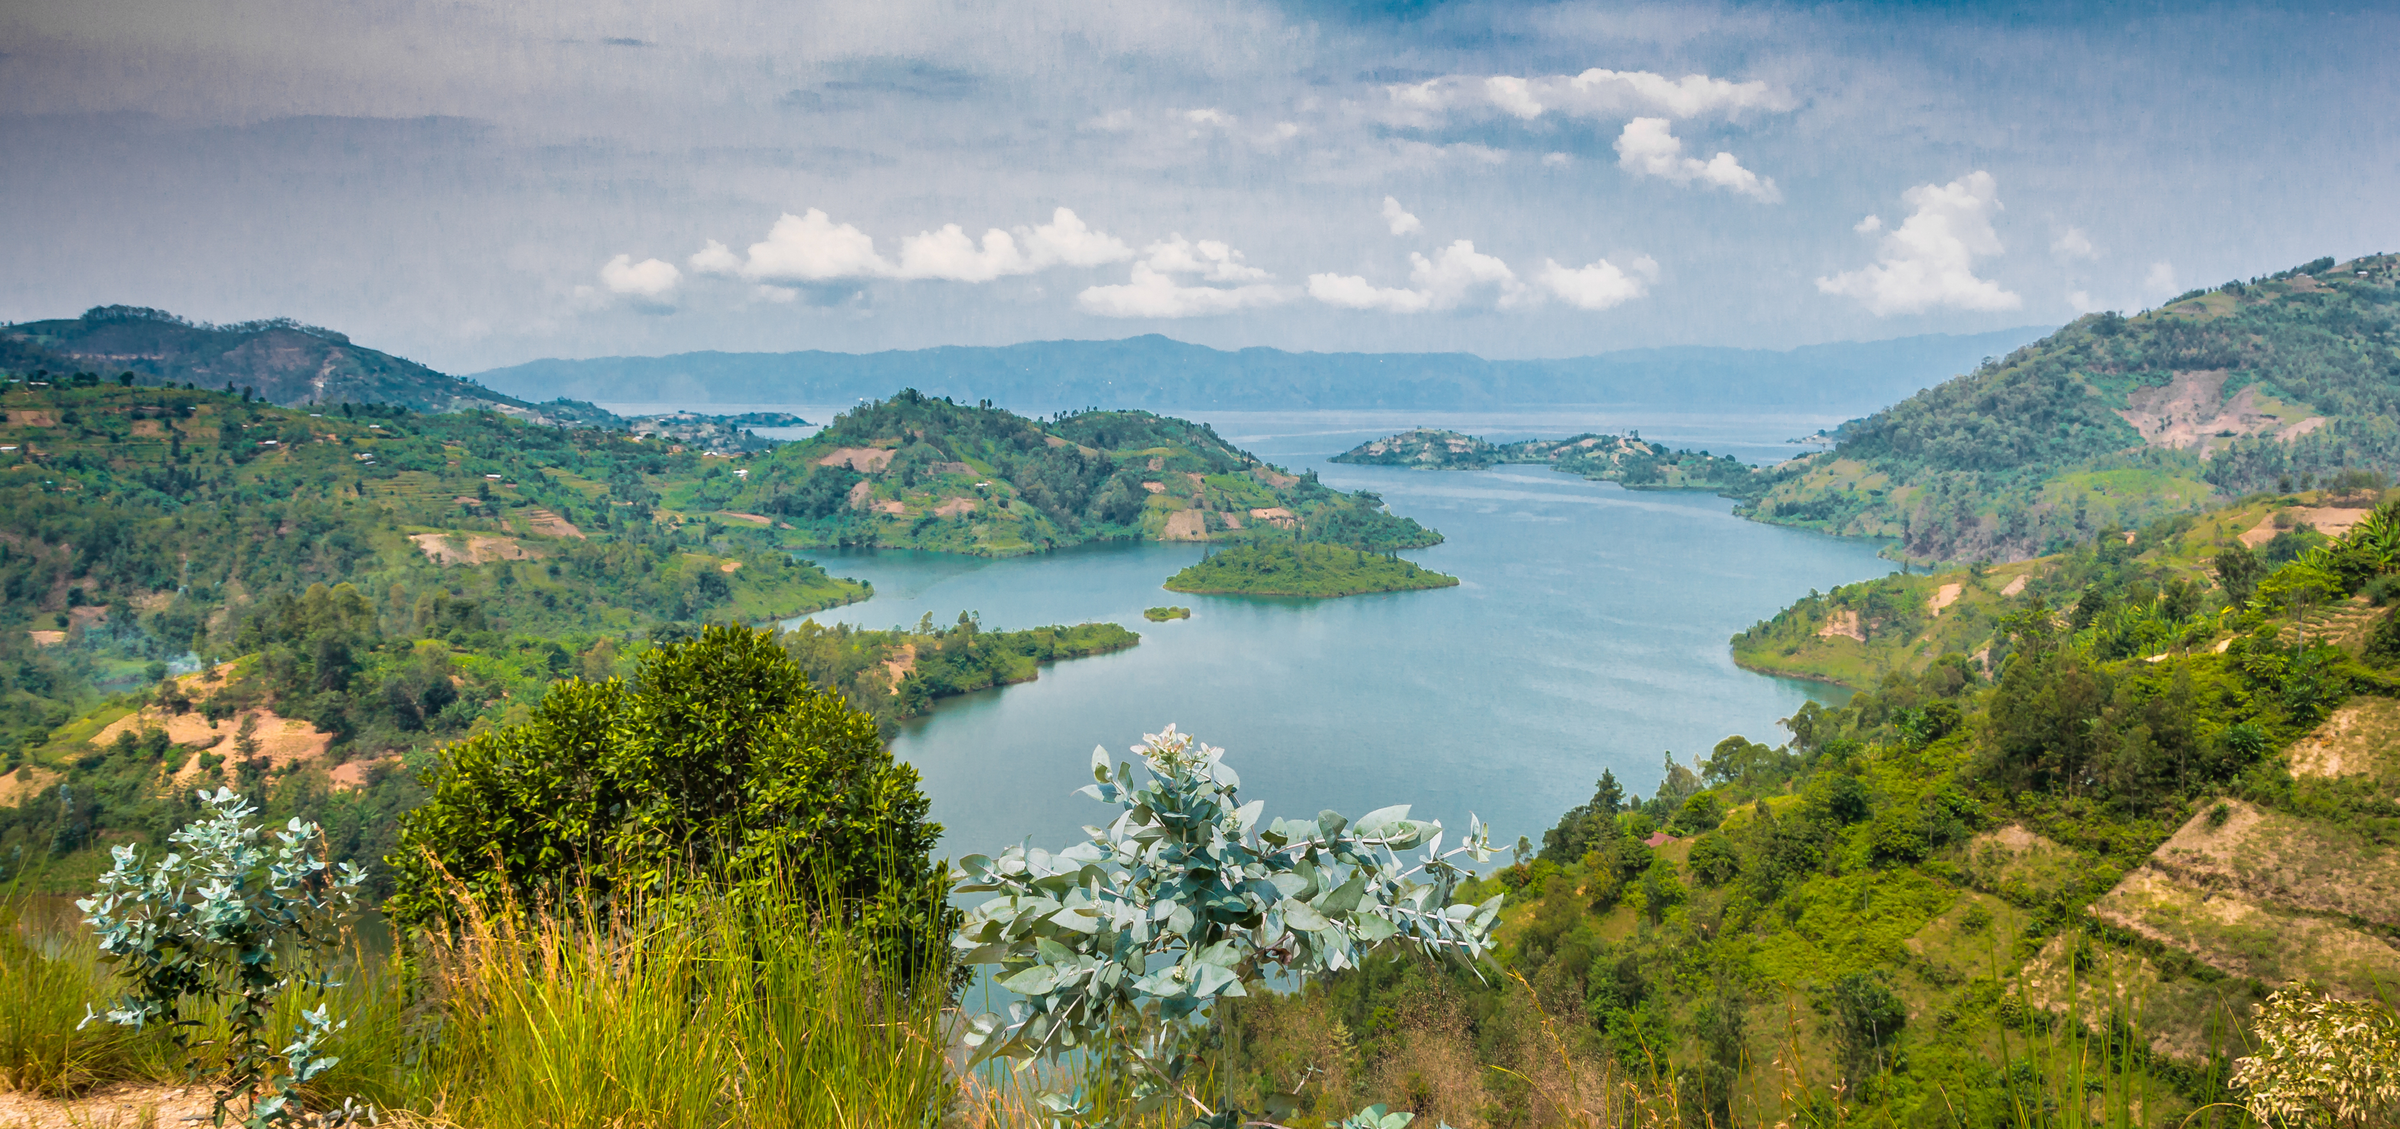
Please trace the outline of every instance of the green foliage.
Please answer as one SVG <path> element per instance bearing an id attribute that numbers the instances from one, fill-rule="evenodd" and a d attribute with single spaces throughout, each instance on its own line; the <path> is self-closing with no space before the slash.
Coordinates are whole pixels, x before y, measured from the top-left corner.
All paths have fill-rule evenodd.
<path id="1" fill-rule="evenodd" d="M 309 852 L 320 831 L 294 818 L 276 837 L 281 846 L 271 853 L 257 843 L 262 829 L 247 822 L 257 811 L 227 789 L 201 797 L 208 814 L 170 837 L 177 850 L 146 869 L 137 848 L 115 847 L 113 868 L 101 876 L 96 896 L 76 902 L 96 932 L 99 947 L 132 989 L 98 1019 L 129 1028 L 163 1024 L 190 1056 L 190 1071 L 198 1078 L 207 1048 L 219 1059 L 223 1087 L 217 1091 L 215 1115 L 220 1124 L 233 1101 L 249 1100 L 247 1124 L 255 1129 L 302 1120 L 301 1088 L 339 1061 L 321 1052 L 323 1043 L 343 1026 L 322 1006 L 303 1015 L 306 1030 L 280 1050 L 268 1036 L 270 1014 L 285 992 L 323 988 L 326 956 L 337 943 L 337 915 L 352 906 L 363 874 L 348 863 L 332 874 L 322 858 Z M 192 1010 L 223 1006 L 223 1031 L 195 1040 Z"/>
<path id="2" fill-rule="evenodd" d="M 887 735 L 901 718 L 922 715 L 937 699 L 1037 679 L 1039 667 L 1058 660 L 1104 654 L 1138 645 L 1141 636 L 1117 624 L 1105 622 L 986 632 L 975 615 L 963 612 L 952 627 L 936 628 L 929 614 L 912 630 L 879 631 L 804 622 L 781 635 L 781 643 L 817 686 L 840 694 L 850 707 L 874 717 Z M 893 674 L 896 665 L 906 668 L 895 684 Z"/>
<path id="3" fill-rule="evenodd" d="M 1223 549 L 1178 572 L 1164 584 L 1169 590 L 1199 594 L 1230 594 L 1323 597 L 1456 586 L 1458 578 L 1428 570 L 1402 559 L 1339 546 L 1307 542 L 1279 541 Z"/>
<path id="4" fill-rule="evenodd" d="M 1366 465 L 1406 466 L 1421 469 L 1479 470 L 1500 463 L 1548 464 L 1558 470 L 1640 489 L 1714 489 L 1735 497 L 1750 494 L 1759 475 L 1751 466 L 1732 456 L 1714 456 L 1705 451 L 1674 450 L 1630 436 L 1581 434 L 1562 439 L 1536 439 L 1497 444 L 1453 431 L 1419 428 L 1366 443 L 1332 458 L 1332 462 Z"/>
<path id="5" fill-rule="evenodd" d="M 1264 801 L 1240 802 L 1238 777 L 1215 750 L 1169 728 L 1134 748 L 1150 778 L 1137 786 L 1130 763 L 1111 768 L 1105 749 L 1094 749 L 1092 783 L 1082 793 L 1121 812 L 1089 840 L 1057 853 L 1013 846 L 996 858 L 972 854 L 958 861 L 957 890 L 995 895 L 970 911 L 952 941 L 966 964 L 1000 966 L 999 985 L 1025 998 L 1012 1023 L 977 1016 L 967 1040 L 980 1054 L 1030 1058 L 1097 1046 L 1120 1048 L 1138 1063 L 1136 1114 L 1191 1095 L 1177 1086 L 1196 1061 L 1173 1036 L 1223 999 L 1245 996 L 1273 973 L 1305 978 L 1356 967 L 1368 952 L 1388 944 L 1472 962 L 1484 954 L 1501 906 L 1498 897 L 1476 906 L 1451 902 L 1465 876 L 1451 858 L 1489 859 L 1489 839 L 1471 818 L 1464 846 L 1441 852 L 1439 824 L 1408 819 L 1407 806 L 1379 809 L 1354 823 L 1328 810 L 1312 821 L 1277 820 L 1261 827 Z M 1237 1112 L 1202 1110 L 1205 1125 L 1239 1125 Z M 1410 866 L 1397 853 L 1421 847 L 1424 853 Z M 1089 1115 L 1089 1095 L 1064 1100 Z"/>
<path id="6" fill-rule="evenodd" d="M 449 748 L 431 775 L 429 800 L 403 817 L 398 848 L 390 861 L 398 887 L 385 912 L 403 926 L 448 920 L 458 910 L 451 886 L 460 885 L 485 912 L 560 904 L 584 890 L 655 890 L 675 867 L 724 865 L 763 874 L 781 865 L 827 868 L 853 911 L 875 919 L 938 916 L 939 882 L 927 855 L 938 835 L 914 769 L 891 758 L 871 719 L 817 688 L 771 633 L 710 626 L 693 639 L 645 652 L 631 682 L 568 682 L 553 688 L 525 724 L 489 730 Z"/>
<path id="7" fill-rule="evenodd" d="M 1164 622 L 1190 618 L 1191 612 L 1189 608 L 1178 606 L 1147 607 L 1144 612 L 1144 618 L 1152 622 Z"/>
<path id="8" fill-rule="evenodd" d="M 2294 276 L 2189 296 L 2133 318 L 2092 314 L 2037 342 L 1844 428 L 1837 448 L 1773 471 L 1751 513 L 1762 519 L 1897 539 L 1906 558 L 2014 560 L 2086 541 L 2107 527 L 2135 527 L 2162 515 L 2199 509 L 2209 497 L 2367 480 L 2400 469 L 2400 399 L 2392 374 L 2400 371 L 2393 330 L 2400 322 L 2400 290 L 2343 273 L 2323 284 Z M 2221 372 L 2223 398 L 2242 397 L 2284 426 L 2318 415 L 2330 422 L 2294 439 L 2278 438 L 2282 426 L 2253 436 L 2191 436 L 2214 448 L 2204 463 L 2188 448 L 2152 448 L 2120 413 L 2182 374 Z M 2360 266 L 2389 265 L 2380 256 Z"/>

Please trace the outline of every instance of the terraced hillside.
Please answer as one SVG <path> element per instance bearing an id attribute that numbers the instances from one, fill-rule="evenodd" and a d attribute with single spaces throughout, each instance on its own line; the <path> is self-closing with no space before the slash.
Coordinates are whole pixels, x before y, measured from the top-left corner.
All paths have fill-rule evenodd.
<path id="1" fill-rule="evenodd" d="M 908 391 L 846 412 L 808 441 L 783 446 L 754 464 L 740 480 L 709 482 L 667 499 L 671 505 L 748 515 L 789 529 L 792 544 L 904 547 L 987 555 L 1024 554 L 1096 540 L 1242 541 L 1298 538 L 1379 552 L 1437 544 L 1440 534 L 1389 513 L 1372 493 L 1345 494 L 1320 485 L 1312 474 L 1292 475 L 1226 443 L 1208 426 L 1145 412 L 1086 412 L 1038 421 L 985 405 L 957 404 Z"/>
<path id="2" fill-rule="evenodd" d="M 2400 471 L 2400 257 L 2376 254 L 2341 263 L 2326 258 L 2271 276 L 2190 293 L 2137 317 L 2092 314 L 2037 342 L 1840 430 L 1835 449 L 1793 460 L 1768 476 L 1742 512 L 1758 519 L 1851 535 L 1893 539 L 1906 560 L 2014 562 L 2086 541 L 2105 528 L 2130 528 L 2262 490 L 2289 491 Z"/>

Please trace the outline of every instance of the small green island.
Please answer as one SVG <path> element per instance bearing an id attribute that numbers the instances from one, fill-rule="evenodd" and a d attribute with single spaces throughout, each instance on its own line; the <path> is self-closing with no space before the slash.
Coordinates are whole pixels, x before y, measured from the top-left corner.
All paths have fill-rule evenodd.
<path id="1" fill-rule="evenodd" d="M 1152 622 L 1164 622 L 1191 618 L 1190 608 L 1179 606 L 1161 606 L 1145 609 L 1144 618 Z"/>
<path id="2" fill-rule="evenodd" d="M 1585 433 L 1562 439 L 1531 439 L 1499 444 L 1451 430 L 1420 428 L 1364 443 L 1329 460 L 1339 464 L 1395 466 L 1434 470 L 1483 470 L 1499 464 L 1545 464 L 1559 471 L 1639 489 L 1707 489 L 1741 491 L 1760 479 L 1760 473 L 1736 457 L 1700 451 L 1672 450 L 1634 435 L 1622 436 Z"/>
<path id="3" fill-rule="evenodd" d="M 1168 590 L 1186 593 L 1324 597 L 1457 586 L 1460 580 L 1397 557 L 1315 542 L 1275 542 L 1231 547 L 1208 556 L 1174 575 L 1164 585 Z"/>

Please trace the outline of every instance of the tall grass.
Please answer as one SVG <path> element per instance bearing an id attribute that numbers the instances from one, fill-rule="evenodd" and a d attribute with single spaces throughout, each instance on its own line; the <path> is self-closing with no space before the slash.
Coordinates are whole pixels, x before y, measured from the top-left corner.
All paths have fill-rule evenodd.
<path id="1" fill-rule="evenodd" d="M 112 998 L 117 986 L 87 934 L 31 929 L 22 922 L 25 900 L 14 894 L 0 898 L 0 1087 L 51 1097 L 76 1095 L 103 1083 L 131 1079 L 165 1079 L 175 1076 L 161 1031 L 137 1032 L 100 1023 L 80 1028 L 87 1006 Z"/>
<path id="2" fill-rule="evenodd" d="M 790 880 L 743 885 L 686 879 L 660 894 L 537 914 L 493 913 L 467 903 L 455 934 L 425 940 L 414 981 L 389 976 L 351 990 L 367 1020 L 334 1049 L 348 1057 L 328 1079 L 328 1090 L 478 1129 L 744 1126 L 799 1129 L 933 1125 L 949 1110 L 955 1090 L 947 1056 L 942 968 L 880 970 L 871 953 L 904 950 L 826 910 L 833 900 Z"/>

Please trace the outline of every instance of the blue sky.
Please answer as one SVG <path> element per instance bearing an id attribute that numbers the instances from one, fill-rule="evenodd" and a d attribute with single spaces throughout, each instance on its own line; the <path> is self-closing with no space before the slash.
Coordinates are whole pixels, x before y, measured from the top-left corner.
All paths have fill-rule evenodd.
<path id="1" fill-rule="evenodd" d="M 2062 322 L 2087 309 L 2140 309 L 2187 288 L 2400 245 L 2400 20 L 2389 9 L 2191 4 L 1987 9 L 1971 5 L 1142 3 L 1035 0 L 655 4 L 88 0 L 0 9 L 0 317 L 22 321 L 122 301 L 219 321 L 290 315 L 461 373 L 537 357 L 696 350 L 869 349 L 1159 333 L 1214 345 L 1563 356 L 1670 343 L 1770 346 Z"/>

